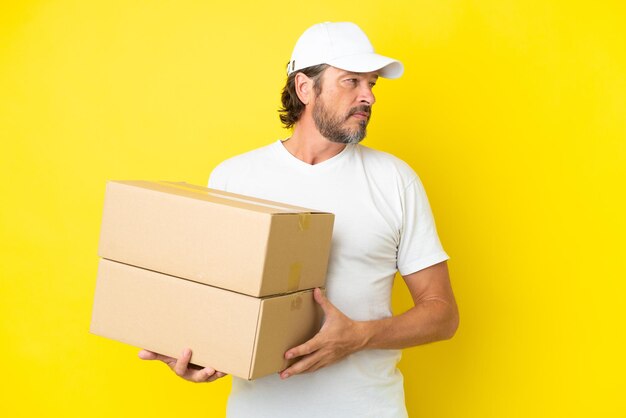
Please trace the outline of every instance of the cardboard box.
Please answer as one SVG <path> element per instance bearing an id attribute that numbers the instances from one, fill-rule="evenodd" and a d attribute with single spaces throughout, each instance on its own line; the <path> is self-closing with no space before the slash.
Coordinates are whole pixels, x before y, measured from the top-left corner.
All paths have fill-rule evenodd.
<path id="1" fill-rule="evenodd" d="M 298 207 L 181 183 L 138 181 L 112 181 L 107 183 L 99 250 L 101 257 L 257 297 L 291 292 L 324 286 L 330 248 L 334 215 Z"/>
<path id="2" fill-rule="evenodd" d="M 193 350 L 192 363 L 212 367 L 220 371 L 246 379 L 255 379 L 287 368 L 290 363 L 283 358 L 287 350 L 308 340 L 318 331 L 321 323 L 322 311 L 313 298 L 311 290 L 263 298 L 257 298 L 131 266 L 101 258 L 99 266 L 91 328 L 92 333 L 177 358 L 187 346 Z"/>

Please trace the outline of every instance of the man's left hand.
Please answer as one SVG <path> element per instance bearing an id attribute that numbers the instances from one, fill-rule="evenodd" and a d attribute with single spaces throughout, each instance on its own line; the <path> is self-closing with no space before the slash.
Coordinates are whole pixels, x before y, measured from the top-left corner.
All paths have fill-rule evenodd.
<path id="1" fill-rule="evenodd" d="M 325 316 L 325 321 L 319 332 L 311 339 L 304 343 L 287 351 L 285 355 L 286 360 L 302 356 L 301 359 L 280 373 L 280 378 L 285 379 L 296 374 L 312 372 L 336 362 L 363 348 L 367 342 L 367 335 L 365 331 L 365 323 L 351 320 L 332 304 L 328 300 L 318 287 L 313 294 L 315 300 L 321 307 Z"/>

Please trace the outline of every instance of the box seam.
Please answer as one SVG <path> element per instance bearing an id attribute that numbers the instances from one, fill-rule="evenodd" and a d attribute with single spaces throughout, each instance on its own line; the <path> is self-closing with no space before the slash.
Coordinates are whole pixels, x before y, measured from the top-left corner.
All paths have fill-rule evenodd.
<path id="1" fill-rule="evenodd" d="M 259 306 L 257 313 L 257 322 L 251 353 L 250 363 L 248 375 L 248 380 L 252 380 L 253 370 L 255 365 L 256 359 L 256 355 L 258 340 L 260 333 L 261 321 L 264 302 L 265 301 L 261 300 Z"/>

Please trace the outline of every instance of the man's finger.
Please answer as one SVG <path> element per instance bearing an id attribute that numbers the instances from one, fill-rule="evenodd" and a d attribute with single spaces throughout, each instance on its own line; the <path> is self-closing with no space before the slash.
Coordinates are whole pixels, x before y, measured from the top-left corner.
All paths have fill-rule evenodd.
<path id="1" fill-rule="evenodd" d="M 211 375 L 207 381 L 208 382 L 212 382 L 220 378 L 225 376 L 227 374 L 220 372 L 215 372 L 212 376 Z"/>
<path id="2" fill-rule="evenodd" d="M 319 334 L 316 335 L 316 336 L 304 343 L 298 346 L 292 348 L 285 352 L 285 359 L 292 359 L 298 357 L 304 356 L 312 353 L 316 351 L 321 346 Z"/>
<path id="3" fill-rule="evenodd" d="M 198 371 L 193 372 L 189 379 L 195 382 L 211 382 L 216 379 L 215 374 L 216 374 L 216 370 L 212 368 L 208 367 Z"/>
<path id="4" fill-rule="evenodd" d="M 171 364 L 177 360 L 175 358 L 163 355 L 147 350 L 144 349 L 139 352 L 138 355 L 142 360 L 158 360 L 163 362 L 167 364 Z"/>
<path id="5" fill-rule="evenodd" d="M 317 369 L 316 364 L 320 361 L 320 356 L 315 353 L 305 357 L 280 373 L 280 378 L 285 379 L 294 375 L 309 372 Z"/>
<path id="6" fill-rule="evenodd" d="M 156 360 L 157 358 L 157 353 L 143 349 L 138 354 L 139 358 L 143 360 Z"/>
<path id="7" fill-rule="evenodd" d="M 187 347 L 183 352 L 181 356 L 174 365 L 173 369 L 176 374 L 181 377 L 185 375 L 188 369 L 188 365 L 191 358 L 191 350 Z"/>
<path id="8" fill-rule="evenodd" d="M 226 373 L 217 371 L 213 371 L 215 372 L 210 376 L 206 382 L 212 382 L 227 375 Z"/>

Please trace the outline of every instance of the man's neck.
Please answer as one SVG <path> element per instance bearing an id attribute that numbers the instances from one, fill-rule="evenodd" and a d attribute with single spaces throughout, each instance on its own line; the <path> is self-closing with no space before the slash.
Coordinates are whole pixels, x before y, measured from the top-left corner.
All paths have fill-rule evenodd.
<path id="1" fill-rule="evenodd" d="M 331 158 L 340 153 L 346 146 L 345 144 L 335 143 L 330 141 L 321 135 L 317 129 L 310 127 L 306 129 L 307 127 L 300 124 L 296 124 L 293 134 L 289 139 L 283 142 L 286 149 L 295 157 L 308 164 L 313 165 L 318 164 Z"/>

